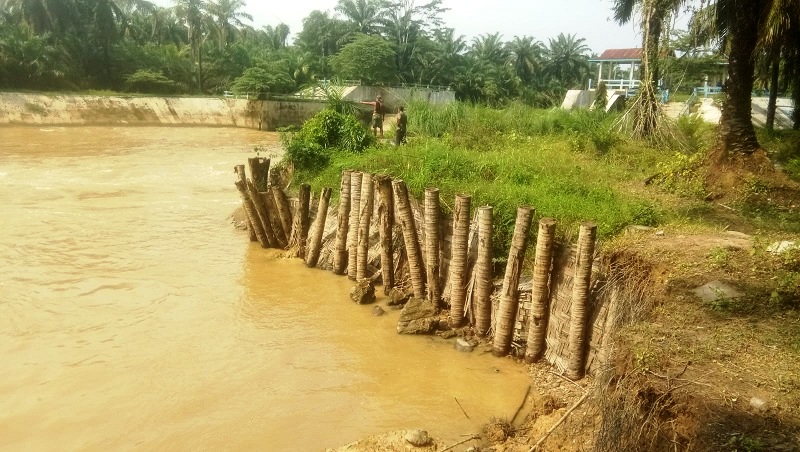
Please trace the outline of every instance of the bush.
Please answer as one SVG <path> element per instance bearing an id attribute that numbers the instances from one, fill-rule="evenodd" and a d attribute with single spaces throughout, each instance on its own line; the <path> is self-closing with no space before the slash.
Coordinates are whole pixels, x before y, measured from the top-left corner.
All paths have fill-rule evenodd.
<path id="1" fill-rule="evenodd" d="M 178 84 L 164 76 L 162 73 L 145 69 L 140 69 L 126 77 L 125 86 L 126 91 L 133 92 L 168 94 L 175 93 L 180 90 Z"/>
<path id="2" fill-rule="evenodd" d="M 306 122 L 298 132 L 287 129 L 281 130 L 283 143 L 286 150 L 287 160 L 292 163 L 296 171 L 304 171 L 315 172 L 327 166 L 333 154 L 337 152 L 361 153 L 374 143 L 374 137 L 355 117 L 329 109 L 325 109 L 314 116 Z"/>

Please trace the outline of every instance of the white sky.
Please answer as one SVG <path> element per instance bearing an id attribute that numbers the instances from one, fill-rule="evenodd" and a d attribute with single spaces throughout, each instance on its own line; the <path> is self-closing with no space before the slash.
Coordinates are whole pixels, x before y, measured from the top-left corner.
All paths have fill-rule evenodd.
<path id="1" fill-rule="evenodd" d="M 548 39 L 556 37 L 559 33 L 576 34 L 578 38 L 585 38 L 589 48 L 598 54 L 608 48 L 628 48 L 641 46 L 641 37 L 636 26 L 632 22 L 622 27 L 612 20 L 612 10 L 613 0 L 444 0 L 442 5 L 451 9 L 443 15 L 445 25 L 455 29 L 456 33 L 465 36 L 468 42 L 480 34 L 500 32 L 506 42 L 516 36 L 532 36 L 547 45 Z M 338 0 L 300 0 L 288 1 L 250 0 L 244 10 L 254 17 L 253 25 L 257 27 L 287 23 L 293 36 L 302 30 L 302 21 L 312 10 L 333 11 Z M 170 0 L 154 0 L 157 5 L 170 6 L 174 3 Z M 417 4 L 423 4 L 427 0 L 416 0 Z"/>

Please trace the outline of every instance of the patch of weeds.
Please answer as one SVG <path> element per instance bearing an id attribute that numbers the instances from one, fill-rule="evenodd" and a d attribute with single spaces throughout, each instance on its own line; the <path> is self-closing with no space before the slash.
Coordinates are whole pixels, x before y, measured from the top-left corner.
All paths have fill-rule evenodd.
<path id="1" fill-rule="evenodd" d="M 736 433 L 731 435 L 725 445 L 730 448 L 729 450 L 736 452 L 757 452 L 766 451 L 765 445 L 760 439 L 752 437 L 744 433 Z"/>
<path id="2" fill-rule="evenodd" d="M 730 258 L 729 251 L 723 247 L 714 247 L 710 252 L 708 256 L 709 261 L 712 266 L 718 268 L 725 268 Z"/>
<path id="3" fill-rule="evenodd" d="M 683 115 L 679 117 L 675 124 L 676 126 L 678 138 L 681 144 L 691 151 L 697 151 L 707 146 L 710 128 L 706 122 L 697 114 L 691 115 Z"/>
<path id="4" fill-rule="evenodd" d="M 42 106 L 41 105 L 29 102 L 25 102 L 25 108 L 28 112 L 44 116 L 47 116 L 47 109 Z"/>
<path id="5" fill-rule="evenodd" d="M 706 194 L 704 186 L 704 177 L 702 166 L 703 155 L 700 153 L 687 154 L 678 152 L 669 161 L 658 164 L 659 174 L 653 179 L 657 184 L 669 192 L 684 196 L 698 198 L 703 198 Z"/>

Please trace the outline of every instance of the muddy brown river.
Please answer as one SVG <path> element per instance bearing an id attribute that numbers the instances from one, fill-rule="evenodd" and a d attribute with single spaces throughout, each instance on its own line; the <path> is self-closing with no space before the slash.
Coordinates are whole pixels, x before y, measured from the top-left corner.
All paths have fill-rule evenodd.
<path id="1" fill-rule="evenodd" d="M 9 127 L 0 129 L 0 450 L 233 450 L 310 451 L 339 446 L 365 436 L 403 428 L 423 428 L 448 442 L 458 442 L 493 416 L 511 417 L 530 383 L 524 367 L 477 351 L 469 354 L 454 352 L 452 342 L 437 338 L 400 336 L 395 333 L 396 310 L 375 318 L 369 306 L 357 306 L 347 299 L 351 283 L 326 271 L 306 269 L 299 260 L 289 260 L 249 242 L 246 233 L 233 229 L 229 216 L 240 203 L 234 185 L 233 165 L 245 163 L 258 143 L 279 152 L 277 135 L 242 129 L 205 128 Z"/>

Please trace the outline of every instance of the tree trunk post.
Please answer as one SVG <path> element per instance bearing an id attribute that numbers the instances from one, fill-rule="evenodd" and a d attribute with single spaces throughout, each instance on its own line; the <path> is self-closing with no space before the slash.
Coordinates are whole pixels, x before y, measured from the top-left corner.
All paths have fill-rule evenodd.
<path id="1" fill-rule="evenodd" d="M 269 224 L 277 242 L 275 248 L 285 249 L 288 245 L 288 236 L 291 231 L 284 231 L 283 226 L 278 216 L 276 203 L 275 203 L 273 195 L 269 192 L 257 192 L 258 196 L 260 197 L 266 213 L 266 220 Z M 269 237 L 270 231 L 265 226 L 265 228 Z M 254 184 L 252 189 L 255 189 Z"/>
<path id="2" fill-rule="evenodd" d="M 549 306 L 549 288 L 556 224 L 556 220 L 551 218 L 542 218 L 539 223 L 539 229 L 537 238 L 532 291 L 532 302 L 529 319 L 528 334 L 526 345 L 525 361 L 531 363 L 539 360 L 543 356 L 548 322 Z"/>
<path id="3" fill-rule="evenodd" d="M 332 190 L 331 188 L 323 188 L 319 202 L 318 209 L 311 236 L 309 249 L 305 262 L 308 267 L 315 267 L 318 262 L 320 254 L 322 238 L 324 231 L 327 216 L 327 212 Z"/>
<path id="4" fill-rule="evenodd" d="M 440 239 L 439 234 L 440 224 L 440 207 L 439 188 L 430 187 L 425 189 L 424 217 L 425 245 L 425 255 L 427 275 L 427 298 L 437 310 L 440 305 L 441 294 L 439 288 L 440 272 Z"/>
<path id="5" fill-rule="evenodd" d="M 338 224 L 335 248 L 334 252 L 333 273 L 339 275 L 343 275 L 347 264 L 348 253 L 347 240 L 349 224 L 351 188 L 350 187 L 352 170 L 344 170 L 342 173 L 340 189 L 340 197 L 338 213 Z"/>
<path id="6" fill-rule="evenodd" d="M 289 201 L 282 189 L 277 186 L 272 186 L 270 189 L 281 225 L 287 236 L 287 243 L 291 241 L 292 221 L 291 209 L 290 208 Z"/>
<path id="7" fill-rule="evenodd" d="M 255 206 L 248 193 L 248 185 L 246 180 L 244 177 L 244 165 L 237 165 L 237 173 L 240 169 L 239 178 L 235 183 L 235 185 L 239 191 L 245 213 L 248 219 L 248 225 L 258 241 L 263 248 L 269 248 L 269 242 L 265 234 Z"/>
<path id="8" fill-rule="evenodd" d="M 394 257 L 393 242 L 394 208 L 394 203 L 391 178 L 386 175 L 377 175 L 375 180 L 380 198 L 379 200 L 378 211 L 380 226 L 379 232 L 381 245 L 381 270 L 384 294 L 388 294 L 394 285 L 394 265 L 393 261 Z"/>
<path id="9" fill-rule="evenodd" d="M 569 359 L 565 375 L 572 379 L 582 378 L 584 374 L 584 362 L 586 354 L 586 342 L 589 314 L 589 302 L 591 275 L 597 228 L 595 224 L 586 222 L 581 225 L 575 262 L 575 274 L 573 282 L 572 301 L 570 312 L 569 343 Z"/>
<path id="10" fill-rule="evenodd" d="M 370 174 L 364 173 L 362 177 L 360 216 L 358 227 L 358 242 L 356 272 L 356 280 L 360 280 L 368 277 L 367 270 L 370 230 L 370 224 L 372 216 L 374 203 L 374 191 L 372 178 Z"/>
<path id="11" fill-rule="evenodd" d="M 266 206 L 263 199 L 260 194 L 256 189 L 252 181 L 247 181 L 247 191 L 257 214 L 256 219 L 261 222 L 262 229 L 265 234 L 267 240 L 270 247 L 276 248 L 280 247 L 273 230 L 270 222 Z"/>
<path id="12" fill-rule="evenodd" d="M 471 197 L 466 195 L 456 195 L 453 214 L 452 238 L 450 268 L 450 319 L 453 327 L 457 328 L 464 324 L 464 310 L 466 299 L 468 248 L 469 236 Z"/>
<path id="13" fill-rule="evenodd" d="M 491 327 L 491 312 L 492 308 L 491 299 L 491 295 L 493 288 L 492 240 L 493 228 L 493 208 L 489 206 L 478 207 L 478 252 L 476 266 L 476 307 L 475 318 L 477 334 L 482 337 L 486 335 Z"/>
<path id="14" fill-rule="evenodd" d="M 250 241 L 259 241 L 257 236 L 249 214 L 247 210 L 246 202 L 245 201 L 246 197 L 242 197 L 242 207 L 245 213 L 245 222 L 248 232 Z M 245 165 L 234 165 L 234 171 L 237 175 L 237 182 L 234 182 L 238 189 L 240 183 L 242 187 L 246 187 L 246 182 Z M 254 209 L 251 203 L 250 208 Z M 241 189 L 239 189 L 240 193 L 241 195 Z"/>
<path id="15" fill-rule="evenodd" d="M 426 297 L 424 271 L 419 241 L 409 197 L 407 186 L 403 180 L 393 180 L 393 186 L 397 201 L 398 213 L 403 233 L 403 237 L 409 264 L 409 270 L 413 291 L 414 297 L 422 300 Z"/>
<path id="16" fill-rule="evenodd" d="M 347 273 L 350 280 L 355 280 L 357 275 L 357 258 L 358 230 L 360 215 L 360 205 L 362 180 L 363 176 L 361 172 L 351 172 L 350 199 L 349 230 L 347 239 L 348 249 L 348 260 Z"/>
<path id="17" fill-rule="evenodd" d="M 520 206 L 517 210 L 517 216 L 504 278 L 499 306 L 497 311 L 492 352 L 496 356 L 504 356 L 508 354 L 513 337 L 514 325 L 518 306 L 519 282 L 528 241 L 528 237 L 534 211 L 531 206 Z"/>
<path id="18" fill-rule="evenodd" d="M 310 197 L 310 184 L 301 184 L 299 192 L 299 201 L 296 213 L 293 220 L 291 236 L 289 247 L 296 247 L 296 257 L 304 257 L 306 254 L 308 234 L 310 224 L 309 219 Z"/>
<path id="19" fill-rule="evenodd" d="M 248 158 L 248 165 L 250 169 L 251 179 L 259 192 L 267 191 L 270 166 L 270 159 L 266 158 L 255 157 L 253 158 Z"/>

